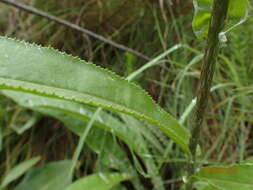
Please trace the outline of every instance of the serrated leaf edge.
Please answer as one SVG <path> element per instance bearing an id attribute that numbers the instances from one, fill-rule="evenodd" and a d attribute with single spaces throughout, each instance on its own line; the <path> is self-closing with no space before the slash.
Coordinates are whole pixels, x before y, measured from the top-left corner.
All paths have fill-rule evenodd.
<path id="1" fill-rule="evenodd" d="M 63 99 L 91 105 L 113 110 L 116 111 L 121 111 L 124 113 L 132 115 L 132 116 L 139 117 L 159 126 L 160 128 L 164 128 L 168 130 L 172 134 L 179 139 L 182 139 L 179 141 L 184 142 L 181 137 L 177 135 L 174 131 L 158 122 L 149 117 L 147 117 L 141 113 L 134 111 L 130 109 L 126 109 L 124 108 L 120 110 L 115 109 L 111 106 L 104 106 L 100 104 L 94 104 L 90 102 L 82 101 L 84 102 L 74 99 L 65 99 L 64 96 L 58 96 L 52 93 L 52 94 L 44 92 L 37 91 L 36 89 L 29 89 L 23 90 L 23 87 L 17 86 L 15 84 L 17 80 L 2 78 L 4 77 L 0 77 L 0 87 L 4 87 L 6 89 L 15 90 L 33 93 L 34 92 L 38 94 L 39 95 L 44 95 L 50 97 L 60 98 Z M 5 39 L 10 40 L 12 41 L 21 43 L 27 46 L 44 49 L 46 49 L 50 50 L 54 52 L 70 58 L 77 62 L 82 63 L 88 64 L 94 67 L 107 73 L 113 78 L 117 80 L 123 81 L 126 82 L 135 88 L 137 88 L 143 96 L 145 96 L 150 100 L 151 100 L 154 105 L 156 105 L 159 111 L 164 114 L 171 119 L 175 120 L 176 122 L 176 119 L 169 114 L 158 105 L 155 102 L 147 92 L 143 89 L 134 83 L 129 81 L 122 77 L 109 70 L 96 65 L 90 62 L 87 62 L 79 58 L 80 57 L 70 55 L 64 52 L 62 52 L 58 50 L 51 47 L 44 47 L 40 45 L 33 43 L 29 43 L 23 40 L 19 40 L 19 39 L 0 36 L 0 39 L 7 40 Z M 7 84 L 4 80 L 8 80 L 15 83 L 13 85 L 13 86 L 11 86 Z M 187 129 L 182 126 L 180 126 L 184 129 L 188 136 L 188 141 L 190 137 L 190 135 Z M 187 147 L 187 144 L 177 143 L 182 145 Z M 183 149 L 189 153 L 190 155 L 190 152 L 191 151 Z M 29 82 L 25 81 L 23 82 L 27 83 Z M 40 84 L 38 85 L 42 86 L 44 85 Z M 2 80 L 2 84 L 1 86 L 1 82 Z M 33 84 L 35 83 L 30 83 Z M 44 86 L 47 87 L 49 86 Z M 52 87 L 55 88 L 57 87 Z"/>

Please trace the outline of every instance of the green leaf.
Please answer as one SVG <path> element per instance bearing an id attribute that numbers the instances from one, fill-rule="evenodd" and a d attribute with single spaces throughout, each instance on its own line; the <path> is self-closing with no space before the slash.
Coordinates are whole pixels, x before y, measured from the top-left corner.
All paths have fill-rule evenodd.
<path id="1" fill-rule="evenodd" d="M 208 32 L 209 25 L 211 16 L 212 6 L 213 0 L 193 0 L 194 10 L 195 10 L 192 24 L 193 30 L 195 34 L 198 38 L 201 38 L 207 36 Z"/>
<path id="2" fill-rule="evenodd" d="M 149 129 L 145 128 L 144 123 L 130 116 L 121 114 L 122 119 L 127 123 L 123 123 L 108 113 L 102 111 L 94 124 L 86 140 L 86 144 L 99 155 L 99 162 L 97 165 L 101 164 L 117 170 L 124 173 L 130 173 L 134 177 L 135 172 L 125 154 L 117 144 L 116 139 L 112 136 L 116 136 L 127 144 L 131 150 L 134 150 L 143 160 L 150 160 L 150 154 L 147 147 L 153 146 L 152 153 L 154 157 L 158 158 L 160 154 L 156 153 L 156 149 L 160 151 L 164 150 L 154 135 L 150 133 Z M 20 105 L 53 117 L 62 121 L 68 129 L 78 135 L 82 134 L 88 120 L 89 121 L 94 112 L 94 108 L 86 106 L 80 104 L 52 98 L 39 96 L 22 92 L 17 92 L 10 90 L 2 90 L 3 94 L 10 97 Z M 131 180 L 136 186 L 138 182 L 137 177 L 136 177 Z M 148 141 L 144 140 L 144 136 Z M 158 179 L 157 174 L 155 179 Z M 96 140 L 100 138 L 100 141 Z M 151 173 L 151 170 L 147 171 Z M 137 189 L 142 189 L 138 187 Z"/>
<path id="3" fill-rule="evenodd" d="M 215 186 L 208 184 L 210 183 L 205 182 L 201 181 L 203 182 L 199 182 L 194 184 L 194 188 L 196 188 L 198 190 L 220 190 L 216 188 L 218 187 L 213 187 Z"/>
<path id="4" fill-rule="evenodd" d="M 108 190 L 112 188 L 114 186 L 120 183 L 121 181 L 126 180 L 130 178 L 130 176 L 126 174 L 114 173 L 97 173 L 99 174 L 94 174 L 83 178 L 76 181 L 72 184 L 68 186 L 65 190 L 86 190 L 84 189 L 91 190 Z"/>
<path id="5" fill-rule="evenodd" d="M 3 94 L 11 98 L 20 105 L 25 107 L 54 117 L 64 122 L 67 126 L 71 126 L 70 128 L 74 133 L 78 135 L 82 134 L 86 124 L 91 118 L 94 113 L 94 108 L 92 107 L 85 106 L 81 104 L 53 98 L 39 96 L 22 92 L 18 92 L 10 90 L 2 90 Z M 140 155 L 145 152 L 146 146 L 143 141 L 142 137 L 135 127 L 129 127 L 123 123 L 118 120 L 118 119 L 103 111 L 99 113 L 99 117 L 95 121 L 94 125 L 109 132 L 118 137 L 122 140 L 130 147 Z M 73 117 L 71 119 L 65 119 L 68 118 L 62 114 L 66 114 Z"/>
<path id="6" fill-rule="evenodd" d="M 192 24 L 193 30 L 195 34 L 198 38 L 202 38 L 206 36 L 207 36 L 208 32 L 209 24 L 210 23 L 213 0 L 193 0 L 194 10 L 195 8 L 194 16 Z M 228 19 L 226 27 L 225 27 L 223 32 L 225 33 L 237 26 L 246 20 L 248 15 L 249 8 L 249 4 L 248 0 L 230 0 L 229 4 Z"/>
<path id="7" fill-rule="evenodd" d="M 246 159 L 243 161 L 243 164 L 253 164 L 253 157 L 250 157 Z"/>
<path id="8" fill-rule="evenodd" d="M 71 183 L 69 176 L 69 172 L 71 163 L 71 161 L 63 160 L 65 161 L 52 162 L 48 164 L 42 166 L 38 168 L 34 168 L 32 169 L 28 172 L 23 180 L 14 190 L 26 190 L 30 189 L 39 190 L 61 190 Z"/>
<path id="9" fill-rule="evenodd" d="M 199 172 L 198 171 L 194 178 L 197 179 L 198 183 L 203 182 L 207 182 L 208 184 L 205 189 L 211 189 L 232 190 L 252 190 L 253 188 L 253 164 L 251 163 L 247 163 L 245 164 L 239 164 L 224 166 L 218 166 L 206 167 L 202 168 Z"/>
<path id="10" fill-rule="evenodd" d="M 136 172 L 128 159 L 127 155 L 125 153 L 122 149 L 117 143 L 113 135 L 106 131 L 96 126 L 92 127 L 86 140 L 86 144 L 95 152 L 98 154 L 98 160 L 96 163 L 96 170 L 101 170 L 101 168 L 115 169 L 120 172 L 127 173 L 131 174 L 131 176 L 135 176 L 131 181 L 136 188 L 137 189 L 144 189 L 140 187 L 140 183 Z M 67 115 L 59 110 L 51 110 L 47 109 L 43 109 L 43 112 L 55 117 L 64 122 L 67 127 L 75 133 L 79 135 L 82 133 L 85 128 L 86 124 L 84 120 L 80 120 L 80 118 L 73 115 Z M 39 110 L 42 111 L 42 109 Z"/>
<path id="11" fill-rule="evenodd" d="M 231 2 L 230 0 L 228 15 L 229 13 L 229 17 L 233 19 L 237 19 L 239 20 L 244 17 L 247 13 L 249 8 L 249 4 L 248 0 L 232 0 Z"/>
<path id="12" fill-rule="evenodd" d="M 81 60 L 64 54 L 50 48 L 44 48 L 34 45 L 6 38 L 0 37 L 0 89 L 6 89 L 26 92 L 42 96 L 46 96 L 86 104 L 97 106 L 107 109 L 125 113 L 148 121 L 158 127 L 178 144 L 182 149 L 190 154 L 188 143 L 190 135 L 188 131 L 177 122 L 177 120 L 167 113 L 157 105 L 148 94 L 139 87 L 116 75 L 106 70 Z"/>
<path id="13" fill-rule="evenodd" d="M 230 2 L 228 12 L 228 18 L 227 25 L 225 29 L 226 30 L 225 33 L 231 30 L 237 26 L 241 24 L 247 20 L 249 12 L 249 9 L 250 5 L 248 0 L 230 0 Z"/>
<path id="14" fill-rule="evenodd" d="M 28 170 L 37 163 L 40 159 L 40 157 L 34 157 L 34 158 L 24 161 L 19 164 L 9 171 L 5 177 L 4 178 L 1 184 L 1 188 L 2 187 L 8 186 L 7 185 L 21 176 Z"/>
<path id="15" fill-rule="evenodd" d="M 95 152 L 97 153 L 99 157 L 96 166 L 99 168 L 107 167 L 124 173 L 128 173 L 134 176 L 138 176 L 121 147 L 118 145 L 114 135 L 123 141 L 141 157 L 143 153 L 148 154 L 146 148 L 148 142 L 149 146 L 154 141 L 147 142 L 143 140 L 143 138 L 136 129 L 137 126 L 130 126 L 126 125 L 108 113 L 102 111 L 90 131 L 85 143 Z M 66 127 L 76 134 L 81 135 L 85 129 L 85 127 L 93 114 L 95 109 L 92 107 L 85 106 L 78 103 L 46 97 L 39 96 L 22 92 L 18 92 L 10 90 L 2 90 L 1 92 L 5 95 L 11 98 L 20 105 L 32 110 L 51 116 L 62 121 Z M 132 180 L 134 186 L 138 186 L 136 189 L 144 189 L 139 187 L 139 184 L 138 177 L 134 177 Z"/>

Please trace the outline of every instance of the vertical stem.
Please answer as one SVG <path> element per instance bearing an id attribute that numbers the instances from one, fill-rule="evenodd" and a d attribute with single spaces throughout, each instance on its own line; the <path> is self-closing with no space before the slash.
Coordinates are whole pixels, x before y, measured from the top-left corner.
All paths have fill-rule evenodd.
<path id="1" fill-rule="evenodd" d="M 213 5 L 212 15 L 210 23 L 208 35 L 207 39 L 207 43 L 204 58 L 204 60 L 202 64 L 201 73 L 198 92 L 197 97 L 197 102 L 195 115 L 194 120 L 194 126 L 192 132 L 192 136 L 190 140 L 190 149 L 192 153 L 193 157 L 193 162 L 189 168 L 189 175 L 194 174 L 196 166 L 196 151 L 199 140 L 200 132 L 202 127 L 206 109 L 207 107 L 209 94 L 212 81 L 215 69 L 215 65 L 219 49 L 219 35 L 223 28 L 227 17 L 228 8 L 229 4 L 229 0 L 214 0 Z"/>
<path id="2" fill-rule="evenodd" d="M 83 147 L 87 136 L 90 131 L 91 128 L 97 117 L 102 109 L 103 108 L 99 108 L 101 107 L 97 108 L 95 112 L 92 116 L 87 125 L 85 129 L 81 135 L 76 149 L 73 156 L 70 168 L 69 176 L 69 180 L 71 181 L 73 177 L 74 171 L 81 153 Z"/>

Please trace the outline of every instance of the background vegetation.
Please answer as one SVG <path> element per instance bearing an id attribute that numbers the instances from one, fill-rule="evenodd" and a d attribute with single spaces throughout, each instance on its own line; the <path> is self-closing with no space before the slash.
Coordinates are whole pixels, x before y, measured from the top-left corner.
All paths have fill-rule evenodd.
<path id="1" fill-rule="evenodd" d="M 57 1 L 39 0 L 22 0 L 22 2 L 88 29 L 101 35 L 139 51 L 151 58 L 154 58 L 177 44 L 185 45 L 167 56 L 156 65 L 142 73 L 134 81 L 147 90 L 154 100 L 166 110 L 177 118 L 187 127 L 191 128 L 191 114 L 184 118 L 184 114 L 194 98 L 200 71 L 200 60 L 204 47 L 203 41 L 197 39 L 192 32 L 191 24 L 193 13 L 191 0 L 158 1 L 146 0 L 89 0 L 85 1 L 79 0 L 72 1 L 66 0 Z M 248 22 L 229 33 L 227 47 L 222 49 L 216 71 L 205 126 L 202 132 L 202 150 L 204 151 L 205 163 L 237 163 L 253 155 L 253 85 L 253 39 L 253 21 L 250 16 Z M 63 123 L 50 117 L 28 110 L 16 105 L 13 101 L 0 94 L 0 176 L 4 176 L 5 173 L 22 161 L 35 156 L 42 156 L 38 166 L 53 161 L 57 161 L 71 158 L 78 141 L 77 136 L 65 128 Z M 0 3 L 0 34 L 47 46 L 53 47 L 92 62 L 109 69 L 122 76 L 128 76 L 147 62 L 129 53 L 123 52 L 109 45 L 66 27 Z M 156 160 L 161 178 L 167 189 L 177 189 L 180 182 L 179 169 L 183 169 L 184 161 L 181 151 L 158 131 L 150 126 L 150 130 L 168 152 L 166 159 Z M 75 174 L 77 178 L 98 171 L 107 170 L 100 163 L 102 155 L 94 153 L 87 145 L 82 152 L 80 163 L 80 168 Z M 139 173 L 141 182 L 146 189 L 152 188 L 156 182 L 151 182 L 149 177 L 142 174 L 147 171 L 140 171 L 139 166 L 135 160 L 131 149 L 115 137 L 115 142 L 126 153 L 131 164 Z M 129 182 L 123 185 L 128 189 L 133 188 Z M 137 123 L 131 123 L 134 127 Z M 171 145 L 168 149 L 167 144 Z M 19 182 L 18 180 L 11 185 Z"/>

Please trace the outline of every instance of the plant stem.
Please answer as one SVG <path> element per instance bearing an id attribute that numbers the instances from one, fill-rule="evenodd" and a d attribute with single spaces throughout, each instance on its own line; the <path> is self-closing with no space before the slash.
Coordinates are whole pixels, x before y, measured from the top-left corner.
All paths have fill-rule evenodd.
<path id="1" fill-rule="evenodd" d="M 190 163 L 189 171 L 189 175 L 193 175 L 195 171 L 196 167 L 196 151 L 199 140 L 200 132 L 202 127 L 206 109 L 207 108 L 209 93 L 210 95 L 210 89 L 215 69 L 215 64 L 217 59 L 219 48 L 219 36 L 224 26 L 226 21 L 229 3 L 229 0 L 214 0 L 213 5 L 212 15 L 210 23 L 208 35 L 207 39 L 207 43 L 205 52 L 204 59 L 201 70 L 201 74 L 199 83 L 199 87 L 197 95 L 197 101 L 196 110 L 194 118 L 194 126 L 192 132 L 192 136 L 190 140 L 190 149 L 192 153 L 193 158 L 192 159 L 193 163 Z"/>
<path id="2" fill-rule="evenodd" d="M 74 153 L 74 156 L 73 156 L 71 165 L 69 175 L 69 179 L 72 180 L 75 168 L 77 164 L 78 159 L 80 155 L 86 139 L 87 135 L 88 137 L 88 132 L 89 134 L 91 128 L 97 117 L 102 109 L 102 108 L 98 107 L 100 108 L 97 108 L 95 112 L 88 123 L 85 129 L 80 137 L 77 147 Z"/>

